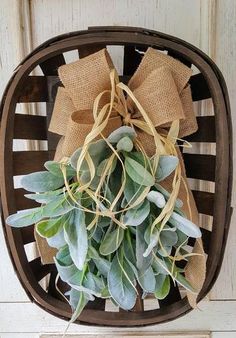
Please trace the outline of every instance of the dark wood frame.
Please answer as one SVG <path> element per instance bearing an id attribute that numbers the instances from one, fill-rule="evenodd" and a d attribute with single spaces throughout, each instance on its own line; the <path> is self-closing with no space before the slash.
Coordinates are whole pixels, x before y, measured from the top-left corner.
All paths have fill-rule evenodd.
<path id="1" fill-rule="evenodd" d="M 25 58 L 15 71 L 4 93 L 1 106 L 1 172 L 0 176 L 2 213 L 2 218 L 5 237 L 11 259 L 19 279 L 30 299 L 45 310 L 57 316 L 68 320 L 71 315 L 70 307 L 57 296 L 53 283 L 55 276 L 55 265 L 42 265 L 38 257 L 29 263 L 23 246 L 34 241 L 33 228 L 15 229 L 7 225 L 4 220 L 10 214 L 14 213 L 18 210 L 33 207 L 35 202 L 25 199 L 23 189 L 14 189 L 13 179 L 14 175 L 23 175 L 42 168 L 43 162 L 52 157 L 57 139 L 47 131 L 48 119 L 44 116 L 36 116 L 16 114 L 15 110 L 18 102 L 46 102 L 47 108 L 47 116 L 51 115 L 56 89 L 59 84 L 57 76 L 57 68 L 65 62 L 63 53 L 77 48 L 81 58 L 108 45 L 119 45 L 124 46 L 124 69 L 123 80 L 127 79 L 134 71 L 142 58 L 136 49 L 144 50 L 149 46 L 162 50 L 167 50 L 169 54 L 183 62 L 188 66 L 194 65 L 199 69 L 200 73 L 190 78 L 193 100 L 197 101 L 211 98 L 214 106 L 214 116 L 203 116 L 198 118 L 199 130 L 188 138 L 189 141 L 198 142 L 216 143 L 216 156 L 199 154 L 184 154 L 184 158 L 188 177 L 208 181 L 215 182 L 215 192 L 194 191 L 194 196 L 200 213 L 213 216 L 213 224 L 212 231 L 203 230 L 204 248 L 208 255 L 206 279 L 198 299 L 201 300 L 211 289 L 218 275 L 221 266 L 227 238 L 231 213 L 232 161 L 232 137 L 230 111 L 227 89 L 222 75 L 212 60 L 197 48 L 180 39 L 158 32 L 140 28 L 130 27 L 93 27 L 88 30 L 70 33 L 55 37 L 41 45 Z M 85 308 L 77 322 L 89 325 L 128 326 L 136 326 L 160 323 L 175 319 L 191 310 L 186 298 L 181 299 L 178 287 L 172 286 L 170 295 L 165 301 L 159 302 L 160 309 L 144 311 L 142 301 L 138 301 L 132 312 L 105 312 L 105 301 L 96 301 Z M 13 152 L 12 147 L 13 139 L 48 140 L 49 151 L 25 151 Z M 48 291 L 43 290 L 38 282 L 49 273 L 51 277 Z M 30 72 L 39 64 L 45 76 L 29 76 Z"/>

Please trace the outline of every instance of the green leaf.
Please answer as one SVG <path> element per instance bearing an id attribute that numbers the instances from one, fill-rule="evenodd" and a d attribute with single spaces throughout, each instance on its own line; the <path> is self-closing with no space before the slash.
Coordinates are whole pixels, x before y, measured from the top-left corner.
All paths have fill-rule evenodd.
<path id="1" fill-rule="evenodd" d="M 110 262 L 104 258 L 100 256 L 94 247 L 90 246 L 89 245 L 88 254 L 89 252 L 89 257 L 93 260 L 98 270 L 103 276 L 107 278 L 107 276 L 111 266 L 111 262 Z"/>
<path id="2" fill-rule="evenodd" d="M 66 245 L 66 242 L 64 238 L 64 230 L 63 228 L 57 232 L 54 236 L 47 238 L 46 237 L 47 242 L 51 247 L 59 249 Z"/>
<path id="3" fill-rule="evenodd" d="M 52 237 L 58 233 L 62 228 L 67 218 L 64 216 L 58 218 L 52 219 L 43 220 L 37 223 L 36 225 L 36 229 L 39 235 L 46 238 Z"/>
<path id="4" fill-rule="evenodd" d="M 148 245 L 144 253 L 143 254 L 144 257 L 146 257 L 151 254 L 151 252 L 156 245 L 157 245 L 159 238 L 159 231 L 157 227 L 154 228 L 152 234 L 151 231 L 151 226 L 149 226 L 146 231 L 145 234 L 145 240 Z"/>
<path id="5" fill-rule="evenodd" d="M 110 230 L 113 228 L 111 227 L 110 226 L 106 233 L 103 240 L 102 241 L 99 250 L 100 253 L 105 256 L 110 254 L 116 251 L 119 247 L 123 239 L 124 235 L 124 229 L 123 229 L 119 226 L 115 226 L 115 228 L 114 230 Z"/>
<path id="6" fill-rule="evenodd" d="M 155 181 L 153 176 L 149 173 L 147 169 L 146 169 L 140 164 L 138 162 L 127 156 L 125 158 L 125 168 L 127 173 L 133 181 L 141 185 L 147 186 L 151 186 L 154 185 Z"/>
<path id="7" fill-rule="evenodd" d="M 19 211 L 15 214 L 8 216 L 6 220 L 6 223 L 13 227 L 23 227 L 31 225 L 36 223 L 43 219 L 43 207 L 38 207 L 36 208 L 28 209 L 20 211 Z"/>
<path id="8" fill-rule="evenodd" d="M 78 291 L 82 292 L 88 295 L 93 296 L 99 297 L 101 296 L 100 293 L 97 292 L 92 289 L 86 287 L 82 285 L 71 284 L 71 287 Z"/>
<path id="9" fill-rule="evenodd" d="M 159 184 L 157 183 L 156 182 L 155 187 L 165 198 L 167 201 L 170 197 L 170 193 Z M 180 208 L 183 206 L 183 203 L 178 197 L 175 202 L 175 207 Z"/>
<path id="10" fill-rule="evenodd" d="M 120 151 L 131 152 L 133 148 L 133 143 L 131 139 L 127 136 L 126 136 L 119 140 L 119 142 L 117 144 L 117 150 Z"/>
<path id="11" fill-rule="evenodd" d="M 90 181 L 91 179 L 91 177 L 90 172 L 86 171 L 87 172 L 83 172 L 80 176 L 80 179 L 82 183 L 82 184 L 86 184 L 90 182 L 91 183 L 90 184 L 89 186 L 92 190 L 96 190 L 96 188 L 97 188 L 100 181 L 100 179 L 96 174 L 94 177 L 92 181 L 91 182 Z"/>
<path id="12" fill-rule="evenodd" d="M 148 225 L 148 223 L 146 224 L 141 225 L 143 226 L 138 226 L 136 229 L 136 265 L 139 270 L 147 270 L 150 265 L 151 265 L 152 261 L 152 255 L 150 254 L 146 256 L 144 256 L 144 254 L 147 249 L 147 245 L 144 238 L 144 234 Z"/>
<path id="13" fill-rule="evenodd" d="M 175 212 L 173 212 L 169 220 L 170 225 L 171 224 L 184 233 L 188 236 L 193 238 L 197 238 L 201 237 L 201 232 L 199 227 L 189 220 L 184 217 L 180 215 Z"/>
<path id="14" fill-rule="evenodd" d="M 62 194 L 64 189 L 65 188 L 63 188 L 53 191 L 46 192 L 42 193 L 29 194 L 25 194 L 24 196 L 29 199 L 34 200 L 39 203 L 47 203 L 51 201 L 57 196 Z"/>
<path id="15" fill-rule="evenodd" d="M 166 247 L 159 248 L 157 252 L 159 252 L 157 253 L 163 257 L 167 257 L 171 255 L 172 247 L 170 246 L 164 246 Z"/>
<path id="16" fill-rule="evenodd" d="M 125 185 L 124 194 L 126 200 L 128 204 L 130 204 L 134 203 L 137 199 L 142 193 L 146 187 L 138 184 L 136 183 L 127 175 L 126 177 L 126 181 Z"/>
<path id="17" fill-rule="evenodd" d="M 176 279 L 177 283 L 184 287 L 185 289 L 191 292 L 196 293 L 196 291 L 192 286 L 182 274 L 178 272 L 175 276 L 175 281 Z"/>
<path id="18" fill-rule="evenodd" d="M 160 236 L 160 240 L 163 246 L 166 247 L 170 246 L 170 247 L 174 246 L 177 242 L 178 241 L 178 237 L 176 233 L 177 232 L 175 232 L 171 230 L 165 230 L 165 228 L 161 231 Z"/>
<path id="19" fill-rule="evenodd" d="M 156 298 L 161 300 L 162 299 L 167 298 L 165 297 L 169 294 L 170 288 L 170 277 L 168 276 L 166 276 L 164 281 L 160 288 L 158 289 L 157 287 L 156 289 L 154 293 L 154 294 Z"/>
<path id="20" fill-rule="evenodd" d="M 45 218 L 48 217 L 57 217 L 65 214 L 69 212 L 75 208 L 74 202 L 70 200 L 70 198 L 67 193 L 55 197 L 52 201 L 45 205 L 44 208 L 43 213 Z"/>
<path id="21" fill-rule="evenodd" d="M 89 289 L 93 291 L 94 293 L 94 295 L 99 294 L 100 294 L 102 290 L 103 290 L 105 286 L 104 282 L 102 278 L 97 276 L 90 272 L 87 272 L 87 273 L 84 278 L 83 283 L 84 286 Z"/>
<path id="22" fill-rule="evenodd" d="M 68 246 L 64 246 L 66 247 L 61 248 L 58 252 L 54 258 L 55 264 L 60 277 L 63 281 L 70 285 L 76 284 L 79 285 L 82 283 L 83 276 L 83 272 L 79 270 L 76 266 L 72 261 L 69 250 Z"/>
<path id="23" fill-rule="evenodd" d="M 178 237 L 178 240 L 176 244 L 177 248 L 178 247 L 187 241 L 188 237 L 188 236 L 178 229 L 177 228 L 176 233 Z"/>
<path id="24" fill-rule="evenodd" d="M 179 161 L 177 157 L 175 156 L 161 155 L 159 159 L 158 166 L 156 173 L 156 179 L 158 182 L 163 180 L 167 177 L 175 170 L 177 166 Z"/>
<path id="25" fill-rule="evenodd" d="M 144 202 L 140 205 L 135 208 L 132 208 L 127 211 L 124 216 L 123 221 L 125 225 L 133 226 L 137 226 L 141 224 L 148 216 L 150 212 L 150 203 L 147 201 L 149 200 L 144 200 Z"/>
<path id="26" fill-rule="evenodd" d="M 129 230 L 128 228 L 126 231 L 125 229 L 125 236 L 123 241 L 123 245 L 124 253 L 126 260 L 131 262 L 134 265 L 136 265 L 135 246 L 135 242 L 134 238 L 131 237 L 132 235 Z"/>
<path id="27" fill-rule="evenodd" d="M 108 142 L 113 143 L 118 143 L 122 138 L 127 137 L 133 140 L 137 135 L 134 129 L 131 127 L 125 126 L 123 126 L 113 131 L 107 138 Z"/>
<path id="28" fill-rule="evenodd" d="M 73 211 L 73 216 L 65 223 L 64 228 L 64 233 L 65 239 L 69 247 L 70 254 L 74 263 L 79 270 L 82 270 L 84 265 L 87 253 L 88 247 L 87 228 L 86 230 L 84 211 L 77 209 Z"/>
<path id="29" fill-rule="evenodd" d="M 110 293 L 109 292 L 108 286 L 106 286 L 101 292 L 101 298 L 106 299 L 111 297 Z"/>
<path id="30" fill-rule="evenodd" d="M 170 275 L 169 274 L 169 269 L 166 263 L 163 258 L 160 258 L 155 255 L 153 260 L 152 262 L 152 266 L 156 274 Z"/>
<path id="31" fill-rule="evenodd" d="M 135 277 L 133 271 L 129 265 L 124 258 L 123 254 L 117 252 L 112 261 L 111 268 L 108 275 L 108 288 L 111 296 L 120 307 L 126 310 L 130 310 L 134 307 L 136 300 Z"/>
<path id="32" fill-rule="evenodd" d="M 61 166 L 62 164 L 58 162 L 54 161 L 48 161 L 46 162 L 45 162 L 44 166 L 48 171 L 56 176 L 61 177 L 63 177 L 62 170 L 61 171 Z M 76 172 L 74 168 L 73 168 L 69 165 L 63 164 L 63 165 L 66 169 L 66 174 L 67 178 L 70 178 L 76 175 Z"/>
<path id="33" fill-rule="evenodd" d="M 164 208 L 164 207 L 166 204 L 165 198 L 164 197 L 160 192 L 156 191 L 150 191 L 147 195 L 147 199 L 151 202 L 155 204 L 158 208 Z"/>
<path id="34" fill-rule="evenodd" d="M 111 150 L 103 139 L 97 141 L 90 144 L 88 148 L 88 152 L 94 164 L 95 168 L 96 168 L 101 161 L 109 156 L 111 152 Z M 77 169 L 77 164 L 82 148 L 77 149 L 72 155 L 70 159 L 71 165 L 76 171 Z M 80 168 L 81 171 L 89 171 L 89 168 L 86 160 L 84 160 Z"/>
<path id="35" fill-rule="evenodd" d="M 88 301 L 88 300 L 83 292 L 79 292 L 79 300 L 75 310 L 70 321 L 69 322 L 69 323 L 73 323 L 79 316 L 83 310 Z"/>
<path id="36" fill-rule="evenodd" d="M 72 289 L 65 294 L 68 295 L 69 295 L 69 303 L 71 306 L 73 310 L 75 310 L 79 302 L 81 294 L 82 293 L 78 291 L 72 288 L 70 288 Z"/>
<path id="37" fill-rule="evenodd" d="M 156 282 L 155 287 L 155 291 L 157 291 L 161 289 L 166 278 L 166 274 L 158 273 L 160 274 L 155 275 L 155 280 Z"/>
<path id="38" fill-rule="evenodd" d="M 149 266 L 147 270 L 138 270 L 138 281 L 143 290 L 147 292 L 151 292 L 151 293 L 155 291 L 155 287 L 156 283 L 155 276 L 153 272 L 153 270 L 151 266 Z"/>
<path id="39" fill-rule="evenodd" d="M 102 160 L 98 166 L 96 174 L 100 177 L 101 176 L 102 176 L 106 166 L 109 159 L 104 159 L 103 162 Z M 111 168 L 110 169 L 107 173 L 107 175 L 113 173 L 116 167 L 117 161 L 117 159 L 116 156 L 112 162 Z"/>
<path id="40" fill-rule="evenodd" d="M 21 184 L 24 189 L 33 192 L 45 192 L 58 189 L 64 185 L 64 181 L 63 177 L 58 177 L 51 173 L 46 171 L 40 171 L 42 172 L 37 172 L 27 175 L 24 176 L 21 180 Z"/>

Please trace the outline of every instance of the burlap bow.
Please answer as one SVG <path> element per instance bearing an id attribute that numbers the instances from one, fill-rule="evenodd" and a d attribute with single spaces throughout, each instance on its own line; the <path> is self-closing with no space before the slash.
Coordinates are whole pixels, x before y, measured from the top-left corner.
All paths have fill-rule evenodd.
<path id="1" fill-rule="evenodd" d="M 99 103 L 101 107 L 110 101 L 111 80 L 110 75 L 114 66 L 106 49 L 102 49 L 98 52 L 70 64 L 61 66 L 58 70 L 59 76 L 64 86 L 59 88 L 57 94 L 49 130 L 62 136 L 58 144 L 54 160 L 59 160 L 63 157 L 69 156 L 78 148 L 82 146 L 87 136 L 91 131 L 95 121 L 93 111 L 94 101 L 100 93 L 104 92 Z M 150 47 L 144 55 L 138 68 L 128 83 L 128 89 L 148 115 L 154 127 L 160 132 L 167 134 L 169 127 L 173 121 L 180 121 L 179 128 L 179 137 L 187 136 L 197 130 L 197 122 L 194 114 L 190 88 L 188 81 L 192 73 L 191 69 L 187 67 L 179 61 Z M 114 130 L 124 124 L 130 124 L 134 126 L 144 149 L 150 157 L 156 152 L 156 146 L 153 140 L 153 136 L 141 127 L 143 118 L 138 105 L 128 96 L 125 105 L 125 110 L 117 105 L 111 115 L 105 128 L 102 133 L 107 136 Z M 205 258 L 201 240 L 197 240 L 193 252 L 203 255 L 191 257 L 186 267 L 186 277 L 199 293 L 205 278 Z M 192 219 L 194 223 L 198 224 L 198 212 L 191 191 L 188 187 L 183 160 L 178 150 L 182 171 L 182 181 L 180 186 L 179 195 L 184 204 L 183 209 L 187 216 Z M 188 298 L 192 307 L 196 305 L 196 295 L 188 293 Z M 171 190 L 173 176 L 165 180 L 164 187 Z M 188 190 L 189 205 L 186 200 L 186 185 Z M 51 259 L 47 258 L 47 263 Z"/>

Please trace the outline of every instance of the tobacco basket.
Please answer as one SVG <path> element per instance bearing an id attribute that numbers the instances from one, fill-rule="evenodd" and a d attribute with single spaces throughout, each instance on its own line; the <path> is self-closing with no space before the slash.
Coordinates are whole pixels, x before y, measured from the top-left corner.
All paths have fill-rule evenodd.
<path id="1" fill-rule="evenodd" d="M 33 226 L 19 229 L 8 226 L 4 221 L 7 216 L 19 210 L 35 207 L 34 201 L 24 198 L 25 191 L 17 186 L 15 177 L 43 169 L 44 162 L 52 158 L 59 138 L 47 131 L 58 86 L 61 85 L 57 75 L 57 68 L 66 62 L 64 57 L 68 51 L 75 51 L 80 58 L 95 52 L 106 46 L 120 46 L 123 56 L 123 74 L 120 79 L 126 83 L 137 67 L 142 57 L 142 53 L 150 46 L 167 53 L 190 67 L 194 67 L 195 73 L 190 80 L 193 100 L 198 108 L 198 131 L 186 139 L 194 144 L 193 152 L 183 154 L 188 178 L 195 184 L 193 193 L 202 220 L 204 249 L 207 254 L 207 270 L 206 279 L 198 300 L 202 299 L 211 289 L 219 273 L 225 248 L 231 212 L 230 204 L 232 176 L 232 144 L 230 110 L 227 89 L 221 73 L 211 59 L 198 49 L 182 40 L 162 33 L 145 29 L 128 27 L 93 27 L 86 30 L 57 36 L 41 45 L 25 58 L 15 71 L 8 84 L 2 99 L 1 112 L 1 197 L 3 226 L 7 245 L 16 272 L 21 283 L 32 302 L 54 315 L 68 320 L 71 316 L 70 306 L 61 298 L 55 287 L 56 270 L 54 264 L 42 265 L 39 256 L 33 259 L 29 257 L 27 248 L 35 242 L 33 230 Z M 104 300 L 97 300 L 88 304 L 77 322 L 83 324 L 110 326 L 137 326 L 160 323 L 172 320 L 191 310 L 185 295 L 177 286 L 172 285 L 170 293 L 166 299 L 154 302 L 156 309 L 145 309 L 145 305 L 140 298 L 132 311 L 126 312 L 122 310 L 117 312 L 110 311 Z M 32 151 L 19 150 L 13 151 L 13 140 L 26 140 L 37 147 Z M 40 102 L 42 116 L 32 115 L 32 103 Z M 18 113 L 20 103 L 24 103 L 28 108 L 28 114 Z M 215 154 L 207 154 L 204 150 L 208 144 Z M 42 75 L 31 75 L 36 67 L 42 71 Z M 212 105 L 212 110 L 206 109 Z"/>

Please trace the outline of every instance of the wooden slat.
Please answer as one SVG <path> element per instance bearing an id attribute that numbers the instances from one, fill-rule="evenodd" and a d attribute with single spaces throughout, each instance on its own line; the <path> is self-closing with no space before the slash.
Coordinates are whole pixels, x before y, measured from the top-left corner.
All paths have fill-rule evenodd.
<path id="1" fill-rule="evenodd" d="M 65 64 L 65 60 L 63 55 L 61 54 L 51 57 L 45 61 L 40 64 L 40 66 L 42 70 L 45 75 L 57 75 L 58 73 L 58 67 L 59 67 L 64 64 Z"/>
<path id="2" fill-rule="evenodd" d="M 195 191 L 192 191 L 196 204 L 198 211 L 203 214 L 213 216 L 214 210 L 214 193 L 207 192 L 203 191 L 199 191 L 193 190 Z"/>
<path id="3" fill-rule="evenodd" d="M 191 77 L 189 82 L 191 86 L 192 95 L 193 101 L 197 101 L 207 99 L 211 97 L 211 94 L 207 83 L 202 73 L 200 73 L 195 75 L 194 75 Z"/>
<path id="4" fill-rule="evenodd" d="M 178 60 L 184 64 L 188 67 L 191 68 L 191 62 L 187 59 L 185 58 L 180 54 L 173 50 L 169 50 L 168 53 L 168 55 L 173 57 L 174 58 Z"/>
<path id="5" fill-rule="evenodd" d="M 99 298 L 95 298 L 95 300 L 93 301 L 89 301 L 86 306 L 86 309 L 90 309 L 97 310 L 105 311 L 105 307 L 106 301 L 107 300 Z"/>
<path id="6" fill-rule="evenodd" d="M 82 58 L 97 52 L 102 49 L 106 47 L 106 45 L 104 44 L 95 44 L 91 45 L 80 47 L 78 51 L 79 51 L 79 57 Z"/>
<path id="7" fill-rule="evenodd" d="M 192 178 L 209 181 L 215 181 L 215 156 L 211 155 L 193 154 L 183 153 L 183 154 L 187 177 Z"/>
<path id="8" fill-rule="evenodd" d="M 124 56 L 123 71 L 123 75 L 131 75 L 134 73 L 142 59 L 142 54 L 138 53 L 135 49 L 135 46 L 130 45 L 126 45 L 125 47 L 124 45 Z"/>
<path id="9" fill-rule="evenodd" d="M 28 76 L 25 80 L 24 84 L 21 88 L 21 92 L 18 98 L 18 102 L 45 102 L 48 100 L 47 85 L 47 81 L 46 77 L 42 76 Z"/>
<path id="10" fill-rule="evenodd" d="M 214 143 L 216 140 L 215 121 L 215 116 L 198 116 L 197 118 L 198 128 L 197 132 L 196 132 L 193 134 L 186 137 L 185 138 L 187 141 L 192 142 L 205 142 Z"/>
<path id="11" fill-rule="evenodd" d="M 212 232 L 206 229 L 202 228 L 201 229 L 202 235 L 202 239 L 204 251 L 207 255 L 208 254 L 210 245 L 211 233 Z M 194 244 L 196 240 L 197 239 L 191 238 L 189 238 L 188 243 L 188 245 L 193 246 L 194 246 Z"/>
<path id="12" fill-rule="evenodd" d="M 32 226 L 24 227 L 20 229 L 22 238 L 23 244 L 27 244 L 30 243 L 35 242 L 34 231 L 34 225 L 30 225 Z"/>
<path id="13" fill-rule="evenodd" d="M 37 281 L 39 281 L 49 273 L 55 269 L 55 265 L 53 264 L 42 265 L 40 256 L 39 258 L 38 256 L 37 258 L 29 262 L 30 268 L 31 268 L 34 275 Z"/>
<path id="14" fill-rule="evenodd" d="M 14 129 L 14 139 L 38 140 L 47 140 L 47 128 L 46 117 L 44 116 L 25 115 L 23 114 L 15 114 Z"/>
<path id="15" fill-rule="evenodd" d="M 17 210 L 21 210 L 28 209 L 36 207 L 40 206 L 39 205 L 36 201 L 26 198 L 24 195 L 28 193 L 30 193 L 21 188 L 20 189 L 16 189 L 14 190 L 15 202 Z"/>
<path id="16" fill-rule="evenodd" d="M 44 170 L 44 164 L 48 159 L 48 152 L 46 151 L 20 151 L 18 152 L 13 152 L 13 175 L 22 175 L 31 173 L 37 171 Z"/>

